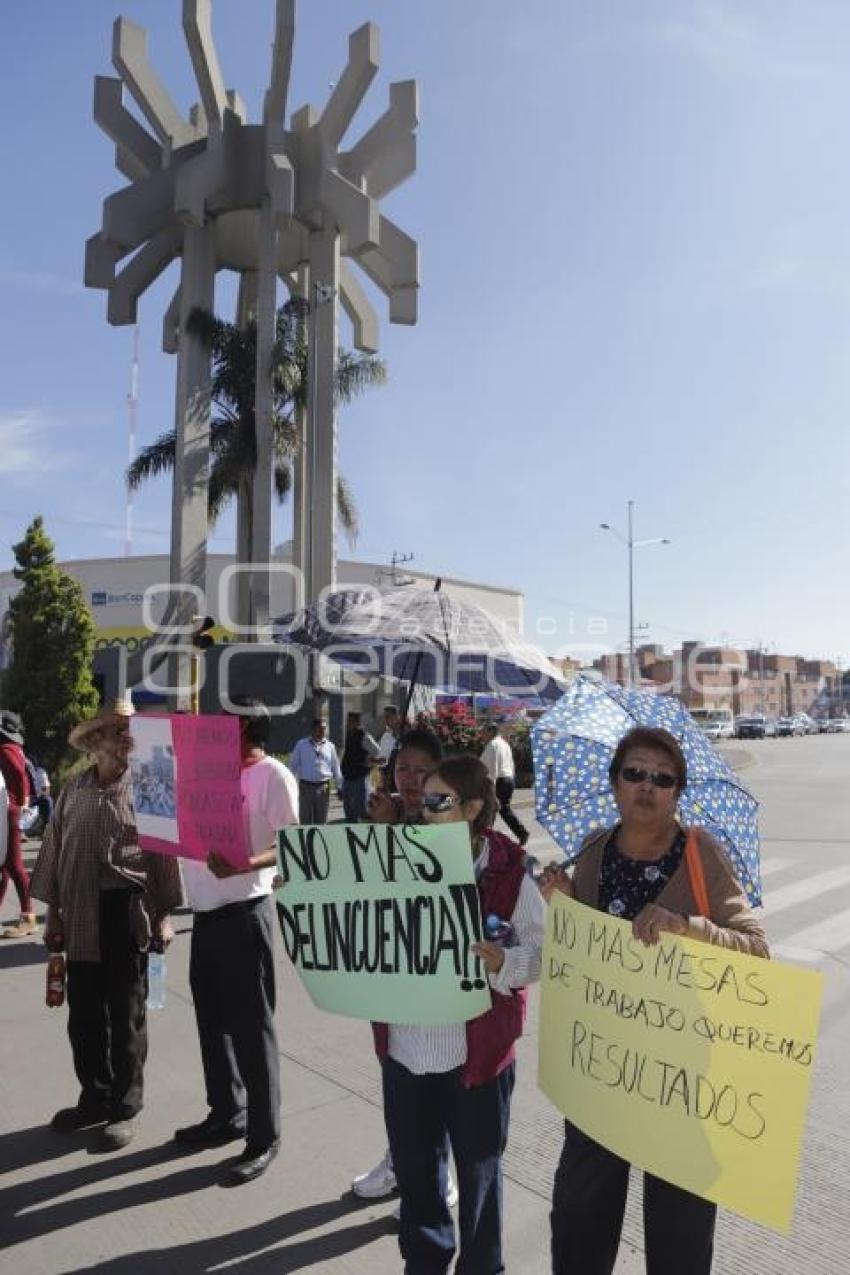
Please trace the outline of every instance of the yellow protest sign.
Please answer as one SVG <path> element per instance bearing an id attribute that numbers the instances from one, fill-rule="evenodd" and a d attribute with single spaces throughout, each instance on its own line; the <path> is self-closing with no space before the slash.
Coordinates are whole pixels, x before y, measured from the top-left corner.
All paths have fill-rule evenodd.
<path id="1" fill-rule="evenodd" d="M 561 1112 L 589 1136 L 640 1168 L 786 1234 L 792 1221 L 800 1149 L 814 1063 L 823 975 L 666 934 L 657 946 L 647 947 L 632 937 L 631 924 L 556 894 L 549 909 L 542 975 L 539 1051 L 539 1085 Z"/>

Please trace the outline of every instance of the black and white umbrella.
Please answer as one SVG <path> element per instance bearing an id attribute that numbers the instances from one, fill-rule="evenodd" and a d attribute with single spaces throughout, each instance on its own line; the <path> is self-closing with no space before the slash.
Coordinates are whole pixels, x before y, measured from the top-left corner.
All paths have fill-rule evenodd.
<path id="1" fill-rule="evenodd" d="M 410 585 L 382 589 L 358 587 L 337 590 L 316 604 L 277 619 L 273 625 L 273 640 L 322 653 L 325 657 L 362 674 L 394 678 L 413 685 L 422 684 L 458 693 L 483 692 L 551 703 L 565 690 L 548 657 L 538 648 L 515 634 L 505 622 L 476 604 L 459 600 L 442 589 L 439 581 L 434 589 Z"/>

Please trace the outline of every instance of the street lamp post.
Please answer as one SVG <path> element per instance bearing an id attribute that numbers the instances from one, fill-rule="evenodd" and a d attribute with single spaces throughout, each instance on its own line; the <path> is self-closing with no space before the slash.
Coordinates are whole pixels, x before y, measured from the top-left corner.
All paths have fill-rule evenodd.
<path id="1" fill-rule="evenodd" d="M 635 541 L 633 532 L 634 502 L 630 498 L 627 502 L 627 534 L 625 538 L 613 525 L 603 522 L 599 527 L 609 532 L 627 546 L 628 579 L 628 654 L 627 687 L 634 686 L 635 630 L 634 617 L 634 549 L 659 544 L 668 545 L 672 542 L 666 536 Z"/>

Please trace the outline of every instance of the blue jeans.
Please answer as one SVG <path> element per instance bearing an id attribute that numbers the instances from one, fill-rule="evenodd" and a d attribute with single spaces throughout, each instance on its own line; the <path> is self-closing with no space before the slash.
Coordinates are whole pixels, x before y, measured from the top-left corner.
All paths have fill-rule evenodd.
<path id="1" fill-rule="evenodd" d="M 502 1155 L 506 1145 L 515 1069 L 513 1063 L 487 1083 L 467 1089 L 461 1082 L 461 1070 L 415 1075 L 389 1057 L 383 1065 L 384 1110 L 393 1164 L 401 1196 L 400 1247 L 406 1275 L 445 1275 L 456 1251 L 453 1221 L 445 1199 L 449 1144 L 454 1157 L 459 1191 L 460 1251 L 454 1275 L 500 1275 L 505 1270 L 502 1255 Z"/>

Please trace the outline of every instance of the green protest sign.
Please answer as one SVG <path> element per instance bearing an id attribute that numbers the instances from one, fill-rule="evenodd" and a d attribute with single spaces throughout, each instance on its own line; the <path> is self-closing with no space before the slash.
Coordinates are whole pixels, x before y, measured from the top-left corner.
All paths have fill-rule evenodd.
<path id="1" fill-rule="evenodd" d="M 420 1025 L 458 1023 L 477 1017 L 490 1008 L 491 998 L 482 964 L 469 948 L 481 938 L 481 919 L 467 824 L 438 826 L 368 824 L 285 827 L 278 834 L 278 862 L 283 884 L 275 891 L 284 944 L 316 1006 L 328 1011 L 383 1022 Z"/>

